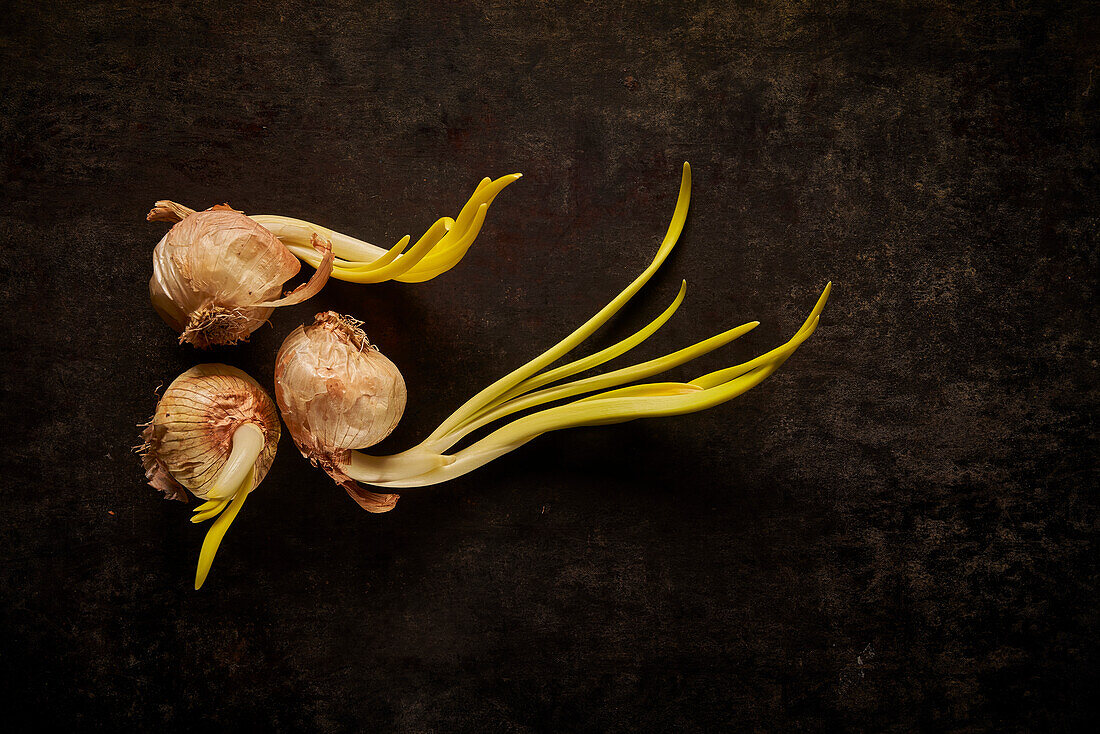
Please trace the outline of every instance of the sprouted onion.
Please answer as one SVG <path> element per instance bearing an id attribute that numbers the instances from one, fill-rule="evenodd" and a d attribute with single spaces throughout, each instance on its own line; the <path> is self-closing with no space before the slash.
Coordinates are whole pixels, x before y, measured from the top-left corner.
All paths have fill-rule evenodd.
<path id="1" fill-rule="evenodd" d="M 302 302 L 319 292 L 327 281 L 334 258 L 330 244 L 315 236 L 312 241 L 323 260 L 311 279 L 296 290 L 280 298 L 282 286 L 300 271 L 298 259 L 269 231 L 242 213 L 223 205 L 199 213 L 165 202 L 159 202 L 147 217 L 151 220 L 179 219 L 154 249 L 150 294 L 152 304 L 161 317 L 180 334 L 180 340 L 200 348 L 233 343 L 245 339 L 266 321 L 274 308 Z"/>
<path id="2" fill-rule="evenodd" d="M 369 512 L 386 512 L 394 506 L 397 496 L 376 494 L 365 490 L 343 471 L 350 449 L 373 446 L 391 433 L 404 413 L 407 395 L 405 383 L 397 367 L 369 342 L 356 320 L 331 312 L 319 314 L 309 327 L 299 327 L 286 338 L 276 359 L 276 398 L 286 415 L 293 415 L 297 419 L 287 427 L 303 453 L 348 491 L 349 495 Z"/>
<path id="3" fill-rule="evenodd" d="M 188 492 L 204 502 L 196 507 L 191 522 L 196 523 L 214 519 L 201 547 L 196 574 L 195 589 L 203 585 L 222 539 L 249 495 L 263 480 L 273 462 L 281 431 L 276 406 L 258 383 L 241 370 L 222 364 L 203 364 L 188 370 L 171 383 L 158 403 L 153 417 L 142 432 L 144 442 L 139 448 L 149 484 L 162 491 L 167 499 L 187 501 Z"/>
<path id="4" fill-rule="evenodd" d="M 423 282 L 454 268 L 472 245 L 483 224 L 488 207 L 500 191 L 521 176 L 514 173 L 495 180 L 483 179 L 456 218 L 440 217 L 411 248 L 409 235 L 387 250 L 303 220 L 273 215 L 246 216 L 224 204 L 202 213 L 168 200 L 158 201 L 146 217 L 150 221 L 166 221 L 175 223 L 154 250 L 154 272 L 150 282 L 151 301 L 162 318 L 180 333 L 180 340 L 202 348 L 244 340 L 267 320 L 273 308 L 299 303 L 320 292 L 328 277 L 359 283 L 377 283 L 389 280 Z M 281 286 L 299 272 L 298 258 L 317 269 L 309 281 L 280 299 Z"/>
<path id="5" fill-rule="evenodd" d="M 661 328 L 683 301 L 686 281 L 671 305 L 657 318 L 635 334 L 603 350 L 552 369 L 545 369 L 579 345 L 627 303 L 665 261 L 684 227 L 690 196 L 690 168 L 685 162 L 677 204 L 668 231 L 652 263 L 626 289 L 588 321 L 556 345 L 471 398 L 416 447 L 392 456 L 371 456 L 355 449 L 368 448 L 390 432 L 404 405 L 404 384 L 396 368 L 371 345 L 355 321 L 332 313 L 320 314 L 313 325 L 296 330 L 284 343 L 276 362 L 275 395 L 284 419 L 300 451 L 340 483 L 359 504 L 377 513 L 394 507 L 398 495 L 372 493 L 356 483 L 396 489 L 431 485 L 458 477 L 516 449 L 543 433 L 571 427 L 612 424 L 641 418 L 689 413 L 721 404 L 751 389 L 777 370 L 814 331 L 832 286 L 828 283 L 806 321 L 788 342 L 748 362 L 706 374 L 686 382 L 653 382 L 622 386 L 655 375 L 729 343 L 753 329 L 759 322 L 747 323 L 662 357 L 587 378 L 562 382 L 578 373 L 600 365 L 629 351 Z M 448 453 L 463 438 L 513 414 L 589 393 L 593 394 L 522 416 L 462 449 Z"/>

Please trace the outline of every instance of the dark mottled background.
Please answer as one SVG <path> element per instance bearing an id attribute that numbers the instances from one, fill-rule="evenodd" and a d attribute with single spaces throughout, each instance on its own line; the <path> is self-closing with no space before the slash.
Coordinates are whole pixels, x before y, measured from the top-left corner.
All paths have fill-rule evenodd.
<path id="1" fill-rule="evenodd" d="M 21 728 L 326 731 L 925 730 L 1076 730 L 1097 687 L 1096 351 L 1098 12 L 1085 4 L 912 2 L 487 3 L 226 6 L 221 3 L 4 3 L 0 103 L 4 433 L 0 664 L 6 719 Z M 607 301 L 645 266 L 668 223 L 682 160 L 693 163 L 695 185 L 689 226 L 667 267 L 596 343 L 605 345 L 662 310 L 686 277 L 689 297 L 675 320 L 639 352 L 645 359 L 753 318 L 764 322 L 751 336 L 672 375 L 684 379 L 770 348 L 793 333 L 827 279 L 837 286 L 818 333 L 773 379 L 738 400 L 700 415 L 553 434 L 462 480 L 407 495 L 390 515 L 365 514 L 283 440 L 273 472 L 228 536 L 205 590 L 190 589 L 202 530 L 145 484 L 131 447 L 154 404 L 154 389 L 198 361 L 227 360 L 268 384 L 281 338 L 324 306 L 354 313 L 407 377 L 412 402 L 387 450 L 410 446 L 475 390 L 549 346 Z M 155 198 L 299 216 L 384 244 L 456 211 L 483 175 L 526 174 L 497 200 L 478 243 L 458 269 L 426 285 L 330 286 L 318 300 L 281 312 L 245 346 L 204 354 L 180 347 L 146 302 L 151 250 L 166 228 L 143 220 Z"/>

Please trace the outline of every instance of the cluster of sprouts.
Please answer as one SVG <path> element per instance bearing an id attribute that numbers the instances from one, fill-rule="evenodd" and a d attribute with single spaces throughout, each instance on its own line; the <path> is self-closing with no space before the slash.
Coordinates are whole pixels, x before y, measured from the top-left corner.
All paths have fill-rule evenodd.
<path id="1" fill-rule="evenodd" d="M 474 395 L 417 445 L 393 456 L 375 456 L 362 452 L 388 436 L 403 415 L 408 394 L 398 367 L 370 342 L 357 319 L 329 311 L 291 333 L 282 344 L 275 365 L 275 400 L 297 448 L 369 512 L 387 512 L 397 504 L 396 490 L 433 485 L 464 475 L 550 431 L 695 412 L 723 404 L 756 386 L 777 370 L 814 332 L 832 287 L 828 283 L 802 325 L 788 341 L 751 360 L 681 382 L 647 380 L 734 341 L 759 325 L 754 320 L 657 358 L 586 377 L 576 377 L 624 355 L 658 332 L 685 300 L 686 281 L 666 310 L 637 332 L 594 353 L 554 366 L 608 321 L 651 279 L 675 246 L 686 222 L 691 190 L 690 168 L 685 162 L 675 209 L 666 235 L 649 266 L 601 310 L 554 346 Z M 149 219 L 178 221 L 156 250 L 152 290 L 154 305 L 185 340 L 200 346 L 242 339 L 277 306 L 304 300 L 319 291 L 328 277 L 359 283 L 428 281 L 459 263 L 481 229 L 489 204 L 519 173 L 494 180 L 484 179 L 456 218 L 440 217 L 411 248 L 409 236 L 386 250 L 299 219 L 267 215 L 246 216 L 225 207 L 200 213 L 169 201 L 158 202 Z M 185 498 L 184 488 L 202 500 L 193 522 L 216 518 L 201 552 L 195 587 L 201 586 L 222 536 L 248 496 L 270 468 L 280 428 L 270 397 L 250 377 L 223 365 L 200 365 L 171 383 L 146 430 L 143 448 L 149 482 L 177 500 Z M 296 271 L 299 258 L 317 269 L 307 284 L 278 300 L 271 297 Z M 210 252 L 220 247 L 221 278 L 211 277 Z M 200 243 L 201 256 L 187 250 L 187 242 Z"/>

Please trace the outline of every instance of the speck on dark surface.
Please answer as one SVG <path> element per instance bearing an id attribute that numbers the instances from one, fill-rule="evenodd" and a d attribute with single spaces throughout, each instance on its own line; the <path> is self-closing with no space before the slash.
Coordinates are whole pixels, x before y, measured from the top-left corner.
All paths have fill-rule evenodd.
<path id="1" fill-rule="evenodd" d="M 1098 13 L 1087 3 L 830 2 L 426 3 L 199 3 L 5 3 L 0 16 L 0 268 L 4 520 L 0 524 L 0 685 L 11 730 L 510 731 L 1080 731 L 1097 685 L 1097 183 Z M 638 354 L 647 359 L 756 318 L 758 330 L 671 377 L 687 379 L 770 349 L 793 332 L 828 279 L 836 287 L 817 334 L 772 379 L 732 403 L 697 415 L 556 433 L 453 483 L 406 494 L 392 514 L 368 516 L 283 441 L 272 473 L 228 535 L 204 591 L 190 589 L 202 530 L 145 484 L 132 447 L 158 388 L 198 361 L 228 361 L 270 386 L 275 350 L 290 330 L 326 307 L 354 314 L 404 373 L 412 396 L 405 420 L 383 449 L 409 447 L 474 391 L 543 350 L 603 305 L 646 265 L 668 223 L 683 160 L 694 166 L 692 213 L 676 254 L 595 344 L 608 345 L 660 312 L 687 278 L 686 304 Z M 156 198 L 302 217 L 383 244 L 455 213 L 481 177 L 524 172 L 494 203 L 479 241 L 459 268 L 425 285 L 331 285 L 314 301 L 282 311 L 245 346 L 202 354 L 180 347 L 146 300 L 151 250 L 165 228 L 142 219 Z"/>

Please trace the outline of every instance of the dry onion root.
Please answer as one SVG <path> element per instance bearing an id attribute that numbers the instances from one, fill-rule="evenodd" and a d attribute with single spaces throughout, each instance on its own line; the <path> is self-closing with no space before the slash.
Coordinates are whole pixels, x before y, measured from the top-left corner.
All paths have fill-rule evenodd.
<path id="1" fill-rule="evenodd" d="M 368 448 L 387 434 L 400 416 L 394 396 L 400 393 L 400 410 L 404 408 L 404 383 L 385 366 L 386 360 L 368 341 L 353 321 L 331 313 L 321 314 L 313 325 L 294 331 L 281 348 L 275 371 L 276 401 L 299 450 L 333 477 L 362 507 L 378 513 L 393 508 L 398 495 L 374 493 L 359 486 L 358 482 L 389 489 L 427 486 L 461 476 L 521 446 L 544 432 L 579 426 L 604 425 L 648 417 L 691 413 L 721 404 L 751 389 L 777 370 L 814 331 L 832 286 L 828 283 L 801 329 L 786 343 L 748 362 L 701 376 L 688 382 L 657 382 L 618 387 L 654 375 L 716 349 L 755 328 L 759 322 L 750 322 L 665 356 L 600 375 L 554 385 L 567 378 L 618 357 L 644 341 L 671 317 L 684 298 L 686 282 L 673 302 L 659 317 L 634 335 L 596 353 L 550 370 L 545 368 L 581 344 L 622 307 L 649 280 L 671 252 L 684 226 L 690 197 L 690 167 L 685 163 L 676 209 L 663 242 L 650 266 L 610 303 L 577 330 L 549 350 L 477 394 L 442 423 L 426 440 L 410 450 L 391 456 L 370 456 L 354 449 Z M 520 411 L 589 393 L 595 394 L 525 415 L 455 453 L 446 453 L 467 435 Z M 387 430 L 360 430 L 364 426 L 388 426 Z"/>
<path id="2" fill-rule="evenodd" d="M 142 432 L 144 442 L 139 448 L 149 484 L 165 493 L 165 498 L 186 501 L 188 492 L 204 502 L 195 508 L 191 522 L 196 523 L 216 518 L 206 536 L 200 554 L 196 572 L 195 589 L 202 587 L 221 541 L 249 495 L 263 480 L 272 464 L 280 434 L 280 425 L 275 405 L 257 382 L 240 370 L 223 364 L 203 364 L 188 370 L 171 383 L 158 403 L 153 417 Z"/>
<path id="3" fill-rule="evenodd" d="M 303 220 L 273 215 L 246 216 L 224 204 L 202 213 L 168 200 L 158 201 L 146 217 L 150 221 L 166 221 L 176 223 L 154 250 L 154 273 L 150 283 L 151 301 L 164 320 L 180 333 L 180 340 L 202 348 L 241 341 L 267 320 L 273 308 L 302 302 L 320 291 L 328 277 L 359 283 L 378 283 L 390 280 L 423 283 L 455 267 L 472 245 L 483 224 L 489 205 L 504 188 L 521 177 L 518 173 L 493 180 L 483 179 L 456 218 L 440 217 L 411 248 L 409 235 L 387 250 Z M 299 259 L 317 269 L 310 281 L 283 298 L 278 297 L 282 285 L 299 272 Z"/>

